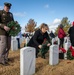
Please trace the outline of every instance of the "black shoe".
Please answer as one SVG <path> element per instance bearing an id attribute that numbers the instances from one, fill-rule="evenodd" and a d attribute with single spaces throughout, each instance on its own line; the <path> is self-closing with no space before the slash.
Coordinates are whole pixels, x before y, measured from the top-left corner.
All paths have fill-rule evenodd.
<path id="1" fill-rule="evenodd" d="M 6 62 L 11 61 L 11 60 L 12 59 L 9 58 L 5 59 Z"/>
<path id="2" fill-rule="evenodd" d="M 38 58 L 38 56 L 35 57 Z"/>
<path id="3" fill-rule="evenodd" d="M 5 66 L 9 66 L 10 65 L 6 62 L 2 62 L 4 63 L 0 63 L 1 64 Z"/>
<path id="4" fill-rule="evenodd" d="M 46 59 L 45 56 L 42 58 Z"/>
<path id="5" fill-rule="evenodd" d="M 21 47 L 17 48 L 20 49 L 20 48 Z"/>

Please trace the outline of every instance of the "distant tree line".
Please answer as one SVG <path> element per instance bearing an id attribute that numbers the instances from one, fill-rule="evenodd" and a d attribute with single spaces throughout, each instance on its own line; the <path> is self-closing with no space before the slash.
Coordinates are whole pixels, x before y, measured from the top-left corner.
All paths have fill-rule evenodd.
<path id="1" fill-rule="evenodd" d="M 38 29 L 40 28 L 38 26 L 36 29 L 37 24 L 38 23 L 33 20 L 35 19 L 30 19 L 25 27 L 25 31 L 28 32 L 32 33 L 33 32 Z M 64 31 L 67 33 L 71 25 L 71 24 L 67 17 L 63 17 L 61 21 L 61 23 L 64 27 Z M 59 27 L 59 24 L 55 31 L 55 35 L 57 35 Z"/>

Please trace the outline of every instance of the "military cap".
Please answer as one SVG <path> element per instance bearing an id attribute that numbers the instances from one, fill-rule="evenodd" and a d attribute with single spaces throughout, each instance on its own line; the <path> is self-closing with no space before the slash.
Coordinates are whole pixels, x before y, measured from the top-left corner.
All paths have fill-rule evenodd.
<path id="1" fill-rule="evenodd" d="M 4 5 L 10 8 L 12 5 L 11 3 L 5 2 Z"/>

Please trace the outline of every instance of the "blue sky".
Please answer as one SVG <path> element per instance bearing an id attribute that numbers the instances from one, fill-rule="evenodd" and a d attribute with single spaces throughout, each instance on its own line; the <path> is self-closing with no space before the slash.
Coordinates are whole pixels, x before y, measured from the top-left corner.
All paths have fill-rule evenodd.
<path id="1" fill-rule="evenodd" d="M 49 27 L 51 30 L 56 28 L 56 27 L 60 22 L 63 17 L 68 17 L 68 19 L 72 22 L 74 19 L 74 15 L 73 17 L 74 13 L 74 0 L 0 0 L 0 9 L 3 9 L 4 3 L 4 2 L 8 2 L 12 3 L 12 6 L 10 11 L 12 12 L 14 16 L 14 20 L 17 20 L 22 27 L 23 27 L 27 24 L 29 19 L 31 19 L 31 18 L 35 20 L 36 23 L 37 21 L 37 26 L 38 26 L 42 23 L 46 23 L 50 26 Z"/>

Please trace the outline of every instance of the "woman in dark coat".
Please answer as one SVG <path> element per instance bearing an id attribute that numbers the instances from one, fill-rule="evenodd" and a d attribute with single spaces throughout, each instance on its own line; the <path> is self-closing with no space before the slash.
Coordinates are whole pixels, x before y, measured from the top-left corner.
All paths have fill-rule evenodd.
<path id="1" fill-rule="evenodd" d="M 68 32 L 70 37 L 71 45 L 74 47 L 74 21 L 72 24 L 73 26 L 71 27 L 70 28 Z"/>
<path id="2" fill-rule="evenodd" d="M 50 44 L 50 39 L 48 34 L 47 31 L 49 29 L 47 24 L 43 23 L 42 22 L 40 29 L 39 29 L 34 33 L 33 37 L 32 37 L 27 45 L 27 46 L 34 47 L 36 50 L 36 59 L 38 57 L 39 49 L 43 48 L 42 47 L 42 44 L 45 38 L 47 39 L 49 43 L 46 45 L 49 46 Z"/>

